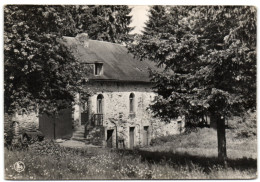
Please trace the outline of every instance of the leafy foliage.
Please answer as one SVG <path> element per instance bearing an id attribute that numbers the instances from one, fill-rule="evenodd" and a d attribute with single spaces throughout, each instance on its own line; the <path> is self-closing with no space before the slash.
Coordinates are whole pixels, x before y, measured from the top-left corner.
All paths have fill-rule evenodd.
<path id="1" fill-rule="evenodd" d="M 75 93 L 80 93 L 83 95 L 89 95 L 82 87 L 83 78 L 87 80 L 84 69 L 76 59 L 72 55 L 69 48 L 62 44 L 62 36 L 76 36 L 78 33 L 87 32 L 92 39 L 104 40 L 115 42 L 122 42 L 127 34 L 132 29 L 128 27 L 132 17 L 128 15 L 131 10 L 126 6 L 82 6 L 28 5 L 7 5 L 4 9 L 4 73 L 4 86 L 5 112 L 13 112 L 21 108 L 25 108 L 29 111 L 38 109 L 42 112 L 46 112 L 53 113 L 60 109 L 69 107 L 73 104 Z"/>
<path id="2" fill-rule="evenodd" d="M 136 44 L 129 46 L 129 50 L 135 54 L 138 58 L 152 60 L 165 67 L 166 71 L 162 73 L 156 72 L 152 73 L 152 80 L 156 82 L 155 90 L 159 95 L 155 103 L 151 106 L 156 116 L 160 116 L 166 120 L 182 115 L 187 115 L 194 111 L 199 113 L 202 111 L 218 114 L 221 116 L 226 117 L 232 114 L 241 114 L 243 111 L 256 108 L 256 9 L 253 7 L 247 7 L 237 6 L 232 7 L 214 6 L 198 6 L 194 7 L 176 6 L 173 7 L 155 6 L 150 11 L 150 18 L 146 25 L 145 32 L 139 39 Z M 155 19 L 161 22 L 154 25 Z"/>
<path id="3" fill-rule="evenodd" d="M 70 55 L 70 51 L 60 43 L 62 35 L 69 35 L 73 32 L 74 24 L 68 12 L 66 7 L 56 6 L 5 6 L 4 42 L 5 58 L 5 112 L 22 107 L 33 106 L 27 110 L 38 108 L 38 105 L 49 111 L 53 111 L 59 104 L 62 101 L 65 107 L 68 101 L 73 101 L 74 86 L 77 86 L 81 76 L 79 71 L 81 67 L 77 61 Z"/>
<path id="4" fill-rule="evenodd" d="M 151 107 L 155 116 L 160 117 L 165 121 L 169 121 L 177 116 L 184 115 L 188 118 L 193 114 L 200 115 L 203 113 L 209 113 L 212 122 L 217 122 L 218 150 L 219 158 L 226 166 L 226 157 L 225 118 L 234 115 L 240 115 L 249 109 L 256 110 L 256 11 L 255 7 L 241 6 L 184 6 L 162 7 L 153 6 L 150 11 L 150 18 L 147 24 L 146 32 L 135 43 L 129 46 L 129 50 L 141 59 L 148 59 L 154 61 L 160 66 L 164 66 L 166 71 L 162 73 L 156 72 L 152 73 L 152 80 L 156 83 L 155 90 L 159 95 Z M 156 24 L 152 23 L 156 19 Z"/>
<path id="5" fill-rule="evenodd" d="M 234 128 L 235 132 L 234 133 L 236 137 L 240 139 L 243 138 L 248 138 L 251 140 L 253 140 L 257 135 L 257 127 L 256 112 L 252 112 L 254 113 L 247 113 L 244 117 L 243 119 L 242 119 L 238 117 L 234 117 L 232 121 L 233 121 L 233 123 L 229 121 L 229 125 L 233 128 Z"/>

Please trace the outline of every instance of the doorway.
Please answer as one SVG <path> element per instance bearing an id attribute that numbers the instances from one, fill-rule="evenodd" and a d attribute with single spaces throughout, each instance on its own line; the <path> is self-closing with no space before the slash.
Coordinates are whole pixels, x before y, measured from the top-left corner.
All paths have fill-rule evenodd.
<path id="1" fill-rule="evenodd" d="M 149 126 L 144 126 L 143 135 L 143 146 L 147 146 L 149 143 Z"/>
<path id="2" fill-rule="evenodd" d="M 112 148 L 113 146 L 113 134 L 114 130 L 107 130 L 107 146 L 108 148 Z"/>
<path id="3" fill-rule="evenodd" d="M 130 127 L 129 132 L 129 142 L 130 146 L 129 144 L 131 150 L 132 149 L 134 148 L 134 133 L 135 127 Z"/>

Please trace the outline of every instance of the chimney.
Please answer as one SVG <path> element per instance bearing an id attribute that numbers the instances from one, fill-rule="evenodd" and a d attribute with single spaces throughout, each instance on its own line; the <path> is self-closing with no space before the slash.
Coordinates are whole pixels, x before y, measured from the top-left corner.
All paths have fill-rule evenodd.
<path id="1" fill-rule="evenodd" d="M 88 48 L 89 46 L 89 37 L 87 33 L 79 33 L 81 34 L 77 34 L 76 38 L 80 43 L 83 47 Z"/>

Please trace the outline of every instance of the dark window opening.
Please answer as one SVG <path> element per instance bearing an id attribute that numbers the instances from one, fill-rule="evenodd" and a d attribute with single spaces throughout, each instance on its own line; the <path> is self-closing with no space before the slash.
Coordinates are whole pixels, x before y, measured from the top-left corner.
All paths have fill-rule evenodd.
<path id="1" fill-rule="evenodd" d="M 130 149 L 133 149 L 134 147 L 134 141 L 135 135 L 134 137 L 135 134 L 134 129 L 135 131 L 135 127 L 130 127 L 129 132 L 129 141 L 130 139 L 129 144 Z"/>
<path id="2" fill-rule="evenodd" d="M 129 97 L 130 109 L 130 113 L 134 113 L 134 97 L 135 97 L 133 93 L 131 93 Z"/>
<path id="3" fill-rule="evenodd" d="M 102 114 L 103 112 L 103 98 L 104 98 L 102 94 L 99 94 L 97 97 L 97 112 L 98 114 Z"/>
<path id="4" fill-rule="evenodd" d="M 95 63 L 95 74 L 94 72 L 95 76 L 97 76 L 102 75 L 103 71 L 103 63 Z"/>

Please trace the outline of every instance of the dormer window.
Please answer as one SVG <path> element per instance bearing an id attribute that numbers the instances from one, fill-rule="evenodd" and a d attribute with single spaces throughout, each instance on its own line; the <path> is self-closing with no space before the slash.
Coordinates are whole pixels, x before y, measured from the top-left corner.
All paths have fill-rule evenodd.
<path id="1" fill-rule="evenodd" d="M 103 74 L 103 63 L 95 63 L 95 65 L 94 72 L 95 76 L 99 76 Z"/>

